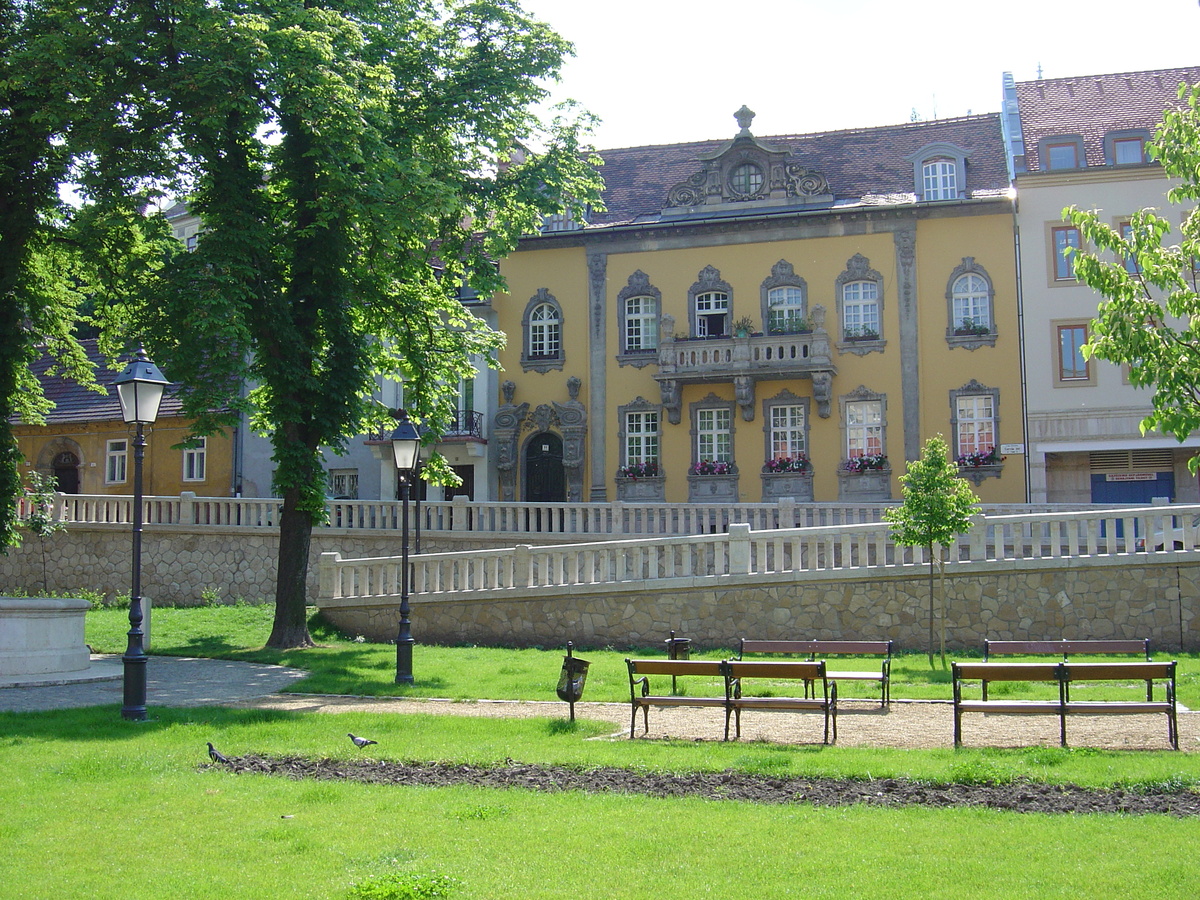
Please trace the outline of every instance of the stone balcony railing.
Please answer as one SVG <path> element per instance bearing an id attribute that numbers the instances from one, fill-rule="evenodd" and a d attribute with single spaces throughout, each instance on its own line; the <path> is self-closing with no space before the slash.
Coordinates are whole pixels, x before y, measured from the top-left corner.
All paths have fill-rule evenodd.
<path id="1" fill-rule="evenodd" d="M 832 381 L 837 371 L 832 361 L 829 333 L 821 326 L 810 332 L 790 334 L 759 333 L 705 338 L 675 338 L 671 331 L 675 322 L 671 316 L 664 316 L 658 350 L 658 371 L 653 377 L 659 382 L 663 405 L 672 424 L 678 424 L 681 417 L 681 387 L 687 384 L 722 383 L 733 381 L 738 404 L 746 421 L 753 420 L 755 400 L 755 382 L 766 379 L 808 378 L 812 380 L 818 415 L 829 417 L 832 396 Z"/>

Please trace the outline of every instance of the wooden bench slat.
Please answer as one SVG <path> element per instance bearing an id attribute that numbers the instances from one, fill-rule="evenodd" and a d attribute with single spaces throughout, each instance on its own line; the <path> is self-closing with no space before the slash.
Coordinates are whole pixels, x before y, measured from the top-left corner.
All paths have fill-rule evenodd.
<path id="1" fill-rule="evenodd" d="M 747 653 L 758 653 L 804 655 L 811 660 L 821 657 L 836 656 L 881 656 L 881 667 L 879 672 L 827 670 L 827 678 L 832 681 L 875 681 L 881 684 L 881 705 L 885 707 L 890 704 L 890 665 L 893 646 L 893 641 L 813 640 L 755 640 L 742 638 L 739 642 L 738 660 L 743 660 Z"/>

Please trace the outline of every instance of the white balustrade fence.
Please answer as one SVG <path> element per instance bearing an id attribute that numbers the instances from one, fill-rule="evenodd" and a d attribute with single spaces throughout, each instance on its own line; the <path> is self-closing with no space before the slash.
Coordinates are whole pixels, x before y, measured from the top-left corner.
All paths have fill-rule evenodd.
<path id="1" fill-rule="evenodd" d="M 538 546 L 523 544 L 511 549 L 425 554 L 410 557 L 414 593 L 456 594 L 653 581 L 924 565 L 930 561 L 926 548 L 896 545 L 886 523 L 843 524 L 815 527 L 753 530 L 747 523 L 733 523 L 722 533 Z M 1200 542 L 1200 506 L 1159 506 L 1147 508 L 977 516 L 973 528 L 945 549 L 949 566 L 996 561 L 1191 552 Z M 320 598 L 337 600 L 399 594 L 398 557 L 343 560 L 337 552 L 323 553 L 320 566 Z"/>

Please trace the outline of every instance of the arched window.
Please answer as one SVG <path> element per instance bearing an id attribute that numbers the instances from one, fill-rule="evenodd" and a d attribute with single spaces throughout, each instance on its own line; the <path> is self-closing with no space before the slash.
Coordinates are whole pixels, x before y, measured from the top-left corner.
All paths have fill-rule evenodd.
<path id="1" fill-rule="evenodd" d="M 522 365 L 525 370 L 544 372 L 553 369 L 561 369 L 563 361 L 562 336 L 563 317 L 559 302 L 544 288 L 540 288 L 535 296 L 529 300 L 522 322 L 524 341 Z"/>
<path id="2" fill-rule="evenodd" d="M 948 279 L 946 293 L 948 318 L 947 339 L 950 345 L 971 349 L 986 345 L 994 346 L 996 331 L 994 300 L 994 290 L 991 279 L 986 270 L 971 257 L 964 257 L 960 265 L 953 270 Z"/>
<path id="3" fill-rule="evenodd" d="M 706 266 L 699 274 L 698 280 L 689 290 L 689 322 L 691 326 L 691 334 L 695 337 L 716 337 L 730 334 L 730 315 L 732 287 L 721 279 L 719 270 L 711 266 Z"/>
<path id="4" fill-rule="evenodd" d="M 865 340 L 878 339 L 880 332 L 880 321 L 878 297 L 878 285 L 871 281 L 854 281 L 845 283 L 842 287 L 842 294 L 844 337 L 848 340 L 861 339 Z"/>

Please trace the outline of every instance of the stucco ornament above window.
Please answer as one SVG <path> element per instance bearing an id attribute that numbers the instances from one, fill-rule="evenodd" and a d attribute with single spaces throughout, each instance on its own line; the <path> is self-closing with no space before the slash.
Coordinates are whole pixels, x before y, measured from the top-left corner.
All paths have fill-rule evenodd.
<path id="1" fill-rule="evenodd" d="M 735 205 L 739 208 L 747 204 L 766 206 L 804 206 L 832 203 L 833 198 L 824 176 L 804 166 L 788 148 L 759 141 L 748 129 L 756 113 L 744 106 L 734 114 L 740 129 L 736 136 L 713 152 L 699 155 L 700 169 L 670 189 L 663 214 L 673 216 L 710 214 Z"/>

